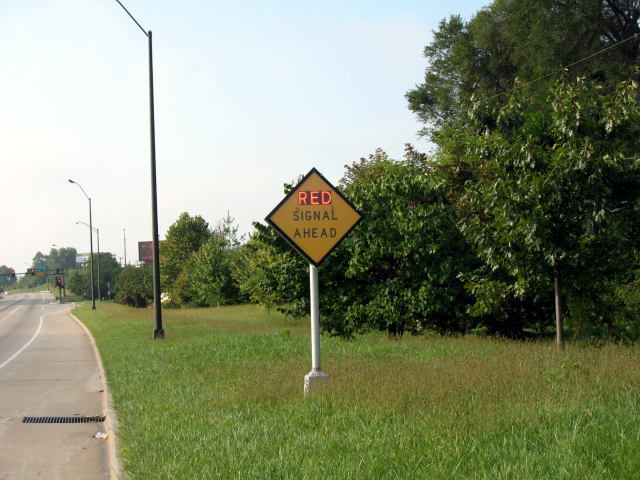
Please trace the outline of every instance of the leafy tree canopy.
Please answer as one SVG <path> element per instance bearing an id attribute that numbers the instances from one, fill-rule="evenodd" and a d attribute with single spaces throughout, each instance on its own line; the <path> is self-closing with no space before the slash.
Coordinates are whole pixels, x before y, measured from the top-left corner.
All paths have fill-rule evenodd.
<path id="1" fill-rule="evenodd" d="M 11 273 L 14 269 L 5 265 L 0 265 L 0 288 L 4 289 L 13 286 L 17 281 L 17 279 L 12 277 Z"/>
<path id="2" fill-rule="evenodd" d="M 117 279 L 115 302 L 138 308 L 145 307 L 153 301 L 153 280 L 150 266 L 133 267 L 135 266 L 126 266 L 120 273 Z"/>
<path id="3" fill-rule="evenodd" d="M 599 278 L 621 276 L 636 263 L 640 199 L 640 159 L 637 154 L 636 140 L 640 131 L 640 108 L 638 104 L 638 83 L 632 78 L 620 83 L 612 94 L 596 81 L 582 78 L 573 81 L 563 78 L 549 86 L 548 91 L 518 89 L 504 106 L 492 110 L 481 102 L 476 103 L 469 118 L 441 130 L 439 144 L 445 163 L 441 169 L 457 187 L 456 202 L 460 228 L 474 245 L 484 262 L 484 267 L 468 284 L 477 299 L 473 312 L 479 314 L 495 313 L 512 299 L 532 298 L 540 306 L 553 304 L 554 277 L 561 280 L 567 294 L 574 297 L 604 294 Z M 487 127 L 486 117 L 494 118 L 494 127 Z"/>
<path id="4" fill-rule="evenodd" d="M 212 235 L 209 225 L 202 217 L 198 215 L 192 217 L 184 211 L 176 222 L 169 227 L 166 237 L 166 241 L 161 243 L 161 261 L 160 265 L 162 290 L 168 292 L 172 298 L 179 297 L 178 292 L 174 287 L 183 283 L 188 272 L 183 270 L 188 260 Z"/>
<path id="5" fill-rule="evenodd" d="M 62 247 L 60 248 L 52 248 L 46 258 L 46 268 L 51 271 L 54 271 L 59 268 L 65 270 L 70 270 L 76 268 L 76 261 L 77 251 L 75 248 L 69 247 L 66 248 Z"/>
<path id="6" fill-rule="evenodd" d="M 639 62 L 640 41 L 638 20 L 640 16 L 640 0 L 541 0 L 533 2 L 526 0 L 495 0 L 491 5 L 481 10 L 467 23 L 458 15 L 441 21 L 432 41 L 424 50 L 428 65 L 423 82 L 407 93 L 409 106 L 428 127 L 438 129 L 466 112 L 467 101 L 473 96 L 477 99 L 489 99 L 512 88 L 517 77 L 523 82 L 536 79 L 565 66 L 573 65 L 571 74 L 597 80 L 608 85 L 614 85 L 625 77 L 631 66 Z M 601 55 L 591 55 L 624 40 L 625 42 Z M 574 62 L 592 57 L 574 66 Z M 494 98 L 494 102 L 501 102 L 503 98 Z M 432 129 L 422 133 L 433 133 Z"/>

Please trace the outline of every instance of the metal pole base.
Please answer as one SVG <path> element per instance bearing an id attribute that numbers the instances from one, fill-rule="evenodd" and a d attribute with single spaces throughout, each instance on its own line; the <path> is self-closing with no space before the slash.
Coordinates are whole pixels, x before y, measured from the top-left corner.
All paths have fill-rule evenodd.
<path id="1" fill-rule="evenodd" d="M 308 395 L 312 393 L 318 386 L 328 383 L 330 376 L 321 370 L 311 370 L 304 378 L 304 395 Z"/>
<path id="2" fill-rule="evenodd" d="M 165 338 L 164 331 L 163 329 L 155 329 L 153 335 L 153 339 L 163 339 Z"/>

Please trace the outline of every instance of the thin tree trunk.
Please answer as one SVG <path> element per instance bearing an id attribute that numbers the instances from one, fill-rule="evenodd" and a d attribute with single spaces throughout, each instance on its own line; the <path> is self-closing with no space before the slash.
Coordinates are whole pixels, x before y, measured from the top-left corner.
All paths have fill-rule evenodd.
<path id="1" fill-rule="evenodd" d="M 556 265 L 554 269 L 555 304 L 556 324 L 556 343 L 558 349 L 564 349 L 563 326 L 563 321 L 561 307 L 561 296 L 560 277 L 560 273 Z"/>

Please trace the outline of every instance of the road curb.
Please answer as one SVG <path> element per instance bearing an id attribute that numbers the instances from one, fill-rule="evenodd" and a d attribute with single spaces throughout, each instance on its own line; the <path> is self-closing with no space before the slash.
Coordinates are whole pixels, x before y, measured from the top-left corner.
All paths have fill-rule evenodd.
<path id="1" fill-rule="evenodd" d="M 104 424 L 105 429 L 110 438 L 107 440 L 108 448 L 109 476 L 111 480 L 122 480 L 128 478 L 123 471 L 122 462 L 119 453 L 119 438 L 118 440 L 119 425 L 116 413 L 113 407 L 112 395 L 108 387 L 108 383 L 100 353 L 97 347 L 94 337 L 84 323 L 80 320 L 69 310 L 69 314 L 86 333 L 94 350 L 98 365 L 99 374 L 101 378 L 104 392 L 103 399 L 103 410 L 106 416 Z M 72 308 L 77 308 L 75 302 Z"/>

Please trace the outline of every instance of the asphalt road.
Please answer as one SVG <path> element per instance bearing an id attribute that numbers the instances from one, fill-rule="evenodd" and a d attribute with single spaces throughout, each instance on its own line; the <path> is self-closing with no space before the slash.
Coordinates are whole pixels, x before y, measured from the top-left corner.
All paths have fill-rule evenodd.
<path id="1" fill-rule="evenodd" d="M 70 417 L 104 415 L 104 384 L 99 372 L 98 361 L 88 336 L 69 314 L 70 305 L 59 305 L 48 292 L 9 295 L 0 300 L 0 480 L 57 479 L 109 479 L 108 441 L 93 437 L 97 432 L 104 431 L 103 423 L 55 423 L 33 424 L 23 423 L 24 417 Z"/>

